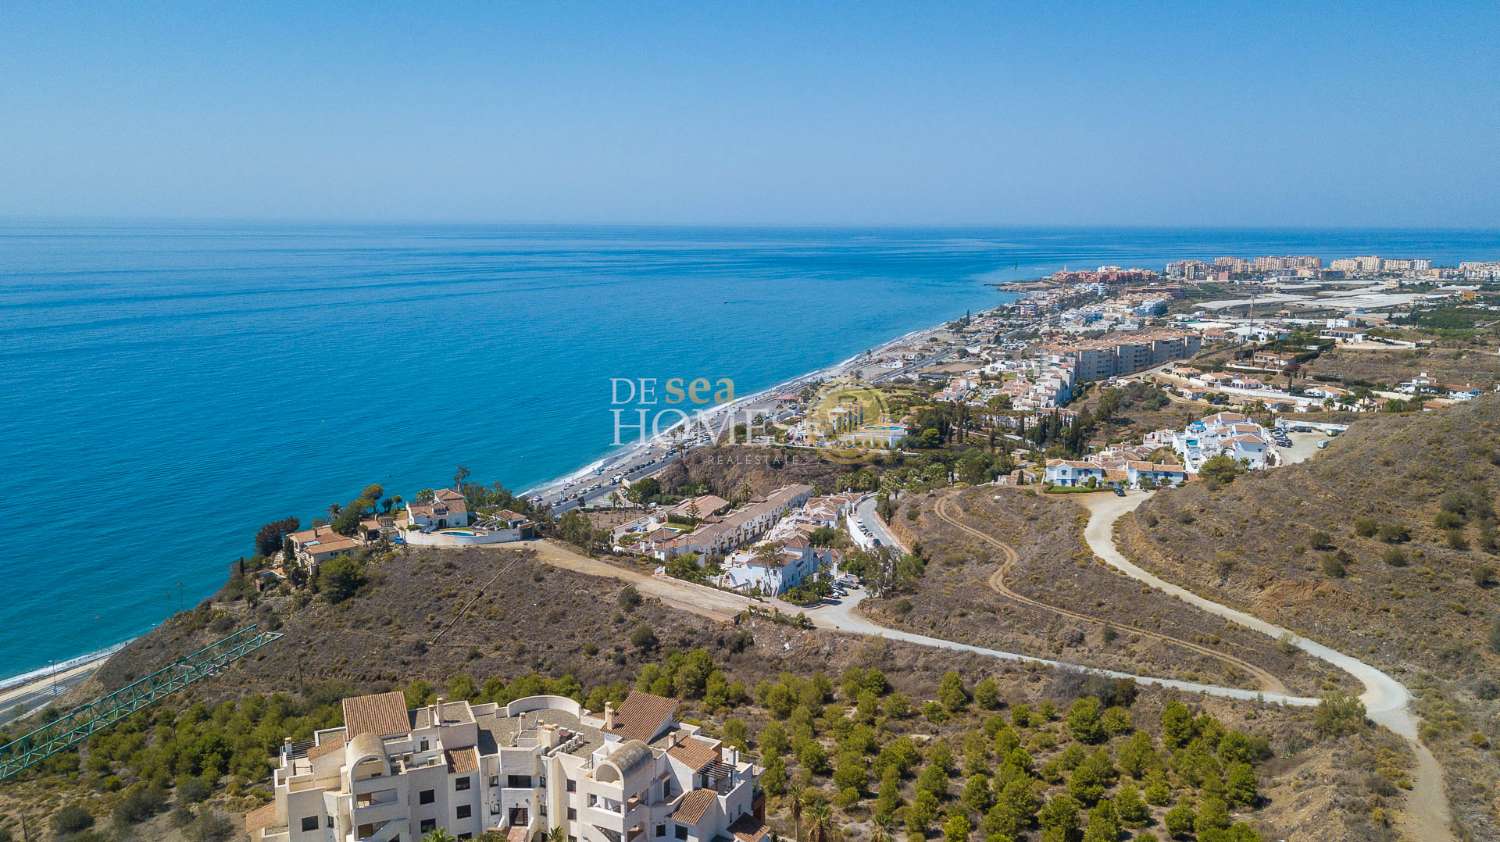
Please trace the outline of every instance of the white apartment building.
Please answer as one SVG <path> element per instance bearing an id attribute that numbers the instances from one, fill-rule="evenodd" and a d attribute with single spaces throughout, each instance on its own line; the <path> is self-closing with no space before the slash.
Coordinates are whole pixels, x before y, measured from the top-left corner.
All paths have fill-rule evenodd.
<path id="1" fill-rule="evenodd" d="M 1269 434 L 1265 428 L 1244 415 L 1230 412 L 1221 412 L 1190 423 L 1183 431 L 1172 434 L 1172 447 L 1181 457 L 1188 472 L 1197 473 L 1205 461 L 1217 455 L 1226 455 L 1245 464 L 1250 470 L 1260 470 L 1274 463 L 1275 457 Z"/>
<path id="2" fill-rule="evenodd" d="M 562 828 L 570 842 L 655 842 L 659 840 L 758 842 L 768 837 L 754 765 L 730 748 L 676 721 L 676 700 L 633 691 L 617 709 L 607 705 L 599 718 L 564 696 L 532 696 L 501 705 L 448 701 L 408 710 L 402 692 L 391 692 L 343 700 L 344 726 L 318 731 L 310 744 L 285 743 L 273 779 L 275 800 L 245 817 L 252 842 L 414 842 L 439 827 L 463 840 L 496 830 L 515 842 L 536 842 L 553 828 Z"/>

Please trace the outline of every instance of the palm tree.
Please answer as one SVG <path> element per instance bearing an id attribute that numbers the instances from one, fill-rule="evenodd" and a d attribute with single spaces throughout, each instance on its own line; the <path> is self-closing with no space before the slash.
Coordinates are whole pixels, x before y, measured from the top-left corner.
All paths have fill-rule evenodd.
<path id="1" fill-rule="evenodd" d="M 545 834 L 544 842 L 567 842 L 567 834 L 564 828 L 560 825 L 554 827 Z"/>
<path id="2" fill-rule="evenodd" d="M 811 797 L 807 809 L 811 831 L 809 842 L 832 842 L 832 831 L 831 822 L 832 812 L 830 806 L 820 798 Z"/>
<path id="3" fill-rule="evenodd" d="M 422 839 L 422 842 L 457 842 L 456 837 L 444 828 L 438 828 L 426 834 Z"/>
<path id="4" fill-rule="evenodd" d="M 802 799 L 803 789 L 800 784 L 793 782 L 787 787 L 787 794 L 789 798 L 796 842 L 802 842 Z"/>

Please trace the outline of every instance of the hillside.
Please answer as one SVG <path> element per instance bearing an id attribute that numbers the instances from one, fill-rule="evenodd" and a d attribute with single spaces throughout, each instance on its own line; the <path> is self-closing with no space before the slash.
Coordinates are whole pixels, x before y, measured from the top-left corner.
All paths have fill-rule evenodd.
<path id="1" fill-rule="evenodd" d="M 833 461 L 812 450 L 723 445 L 694 449 L 662 470 L 657 476 L 666 493 L 681 496 L 696 493 L 713 493 L 729 500 L 747 499 L 754 495 L 764 495 L 788 483 L 803 483 L 814 486 L 818 493 L 829 493 L 843 488 L 840 478 L 864 467 L 864 462 L 857 461 L 847 464 Z"/>
<path id="2" fill-rule="evenodd" d="M 1472 385 L 1486 390 L 1500 382 L 1500 355 L 1496 355 L 1492 347 L 1480 348 L 1425 348 L 1405 350 L 1359 350 L 1336 348 L 1321 355 L 1308 366 L 1304 374 L 1308 378 L 1327 377 L 1343 383 L 1390 387 L 1425 373 L 1439 383 L 1454 386 Z"/>
<path id="3" fill-rule="evenodd" d="M 1314 639 L 1365 658 L 1418 688 L 1425 739 L 1446 768 L 1455 813 L 1473 838 L 1500 839 L 1500 804 L 1495 787 L 1500 767 L 1494 746 L 1500 745 L 1500 595 L 1494 513 L 1496 488 L 1500 488 L 1500 396 L 1491 395 L 1441 412 L 1367 417 L 1309 463 L 1241 477 L 1217 489 L 1204 482 L 1157 495 L 1121 524 L 1118 538 L 1136 561 L 1213 599 L 1238 606 Z"/>
<path id="4" fill-rule="evenodd" d="M 150 669 L 252 615 L 288 636 L 220 677 L 145 712 L 0 791 L 1 831 L 15 831 L 14 817 L 25 812 L 34 830 L 68 804 L 94 815 L 97 829 L 56 837 L 75 841 L 196 838 L 197 822 L 176 827 L 190 785 L 209 800 L 192 810 L 237 815 L 265 801 L 270 759 L 283 735 L 335 723 L 340 695 L 400 687 L 419 700 L 444 687 L 451 697 L 506 698 L 548 687 L 586 697 L 618 695 L 628 683 L 686 696 L 689 716 L 721 733 L 741 719 L 770 768 L 771 822 L 784 836 L 794 836 L 785 789 L 791 779 L 834 805 L 833 823 L 851 838 L 865 838 L 882 805 L 935 805 L 947 818 L 898 813 L 899 822 L 924 827 L 926 839 L 960 812 L 978 829 L 984 821 L 1053 821 L 1070 803 L 1155 789 L 1142 819 L 1160 827 L 1173 803 L 1231 805 L 1228 820 L 1244 821 L 1271 839 L 1310 833 L 1335 842 L 1394 839 L 1387 825 L 1408 760 L 1399 742 L 1380 731 L 1350 723 L 1331 731 L 1317 712 L 1187 697 L 1198 717 L 1176 722 L 1179 745 L 1169 742 L 1164 716 L 1176 695 L 941 650 L 805 630 L 765 620 L 719 622 L 635 597 L 617 582 L 555 569 L 528 550 L 400 551 L 372 560 L 366 585 L 343 602 L 280 596 L 253 602 L 232 589 L 142 639 L 113 660 L 100 676 L 112 686 Z M 969 781 L 992 774 L 998 782 L 1021 779 L 1032 810 L 1056 800 L 1056 810 L 1039 815 L 980 809 L 989 799 Z M 692 647 L 731 683 L 715 702 L 686 670 L 680 653 Z M 1086 733 L 1067 712 L 1089 696 L 1120 707 Z M 154 818 L 115 819 L 130 798 L 160 797 Z M 911 766 L 889 786 L 871 769 L 898 756 Z M 492 581 L 453 631 L 432 642 L 480 585 Z M 1018 737 L 1029 764 L 1017 767 L 1004 753 L 1002 733 Z M 917 770 L 949 751 L 954 759 L 944 776 Z M 1248 782 L 1241 757 L 1253 763 L 1254 796 L 1244 796 Z M 1244 731 L 1250 740 L 1222 740 L 1226 729 Z M 794 750 L 779 749 L 774 721 Z M 1128 772 L 1127 754 L 1146 763 Z M 653 630 L 649 642 L 635 634 L 643 626 Z M 879 687 L 869 702 L 859 690 Z"/>
<path id="5" fill-rule="evenodd" d="M 867 602 L 864 610 L 887 624 L 948 639 L 1117 670 L 1315 696 L 1334 688 L 1350 689 L 1346 676 L 1298 653 L 1288 654 L 1268 638 L 1198 611 L 1183 611 L 1177 600 L 1133 582 L 1093 560 L 1081 536 L 1087 513 L 1067 497 L 1033 494 L 1029 489 L 982 487 L 906 497 L 893 525 L 909 544 L 919 543 L 930 570 L 911 592 Z M 1000 545 L 963 530 L 976 529 Z"/>

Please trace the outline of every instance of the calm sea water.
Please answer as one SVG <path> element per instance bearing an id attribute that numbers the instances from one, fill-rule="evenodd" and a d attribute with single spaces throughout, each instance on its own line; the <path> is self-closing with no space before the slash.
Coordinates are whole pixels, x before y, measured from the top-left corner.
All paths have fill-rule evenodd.
<path id="1" fill-rule="evenodd" d="M 1443 260 L 1500 257 L 1500 239 L 1494 232 L 1310 231 L 701 229 L 439 226 L 52 225 L 0 224 L 0 499 L 7 524 L 0 573 L 9 593 L 0 604 L 0 677 L 89 652 L 143 632 L 179 606 L 189 607 L 218 587 L 261 523 L 293 513 L 306 521 L 374 481 L 399 494 L 446 483 L 461 462 L 478 478 L 520 489 L 573 470 L 611 447 L 610 377 L 731 377 L 741 395 L 852 355 L 896 335 L 1005 300 L 987 283 L 1102 262 L 1156 265 L 1176 257 L 1281 253 L 1412 255 Z"/>

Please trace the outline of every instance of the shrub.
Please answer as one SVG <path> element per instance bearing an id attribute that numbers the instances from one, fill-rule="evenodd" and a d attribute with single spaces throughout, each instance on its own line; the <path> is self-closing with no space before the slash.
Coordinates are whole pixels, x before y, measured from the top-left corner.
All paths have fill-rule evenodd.
<path id="1" fill-rule="evenodd" d="M 1446 531 L 1446 540 L 1449 547 L 1456 550 L 1467 550 L 1470 546 L 1462 528 L 1453 528 Z"/>
<path id="2" fill-rule="evenodd" d="M 1407 554 L 1402 548 L 1392 546 L 1386 549 L 1383 554 L 1383 559 L 1386 564 L 1392 567 L 1408 567 L 1409 561 Z"/>
<path id="3" fill-rule="evenodd" d="M 187 829 L 187 838 L 193 842 L 224 842 L 233 836 L 235 829 L 231 821 L 218 812 L 205 809 Z"/>
<path id="4" fill-rule="evenodd" d="M 1096 743 L 1104 738 L 1104 730 L 1100 720 L 1101 705 L 1097 698 L 1085 697 L 1076 700 L 1071 706 L 1067 715 L 1067 724 L 1072 737 L 1082 743 Z"/>
<path id="5" fill-rule="evenodd" d="M 166 795 L 159 789 L 150 786 L 132 789 L 114 810 L 114 816 L 117 821 L 126 824 L 138 823 L 150 818 L 166 806 Z"/>
<path id="6" fill-rule="evenodd" d="M 639 606 L 642 602 L 642 598 L 639 592 L 634 585 L 628 585 L 619 592 L 617 601 L 620 607 L 625 610 L 631 610 Z"/>
<path id="7" fill-rule="evenodd" d="M 1354 522 L 1354 530 L 1357 536 L 1368 538 L 1374 537 L 1379 533 L 1379 525 L 1374 519 L 1367 517 L 1359 517 Z"/>
<path id="8" fill-rule="evenodd" d="M 1322 551 L 1333 549 L 1333 543 L 1332 538 L 1328 533 L 1321 531 L 1314 531 L 1309 538 L 1309 545 L 1312 549 Z"/>
<path id="9" fill-rule="evenodd" d="M 331 603 L 336 604 L 354 596 L 366 582 L 366 578 L 363 564 L 350 556 L 339 556 L 319 564 L 317 576 L 317 589 Z"/>
<path id="10" fill-rule="evenodd" d="M 1337 737 L 1355 733 L 1365 727 L 1365 707 L 1360 699 L 1347 693 L 1333 692 L 1323 697 L 1316 711 L 1315 721 L 1318 732 L 1326 737 Z"/>
<path id="11" fill-rule="evenodd" d="M 1479 587 L 1484 588 L 1492 587 L 1495 583 L 1495 570 L 1490 564 L 1479 564 L 1474 569 L 1472 574 L 1474 583 Z"/>
<path id="12" fill-rule="evenodd" d="M 1000 707 L 1001 702 L 998 684 L 992 677 L 983 678 L 975 685 L 973 694 L 975 704 L 985 710 L 994 710 Z"/>
<path id="13" fill-rule="evenodd" d="M 1450 529 L 1462 526 L 1465 522 L 1463 516 L 1451 511 L 1444 510 L 1439 512 L 1434 518 L 1434 526 L 1439 529 Z"/>
<path id="14" fill-rule="evenodd" d="M 83 831 L 90 827 L 94 824 L 94 817 L 85 809 L 76 805 L 69 805 L 64 807 L 53 816 L 51 824 L 54 831 L 59 836 Z"/>
<path id="15" fill-rule="evenodd" d="M 203 801 L 213 793 L 210 785 L 200 778 L 190 777 L 178 781 L 176 796 L 180 803 L 194 804 Z"/>
<path id="16" fill-rule="evenodd" d="M 1410 540 L 1410 533 L 1408 528 L 1402 524 L 1394 523 L 1381 525 L 1378 532 L 1379 539 L 1387 543 L 1402 543 Z"/>
<path id="17" fill-rule="evenodd" d="M 1347 573 L 1347 566 L 1338 554 L 1328 554 L 1322 558 L 1321 566 L 1324 573 L 1330 577 L 1335 578 L 1343 578 Z"/>
<path id="18" fill-rule="evenodd" d="M 641 623 L 632 631 L 630 639 L 632 644 L 637 648 L 641 650 L 649 650 L 655 648 L 658 642 L 654 630 L 649 624 Z"/>
<path id="19" fill-rule="evenodd" d="M 957 713 L 967 707 L 969 697 L 961 677 L 957 672 L 950 671 L 943 674 L 939 684 L 939 701 L 948 711 Z"/>
<path id="20" fill-rule="evenodd" d="M 1166 812 L 1163 818 L 1163 822 L 1168 834 L 1174 837 L 1181 837 L 1189 835 L 1193 832 L 1196 817 L 1192 805 L 1186 801 L 1181 801 Z"/>

